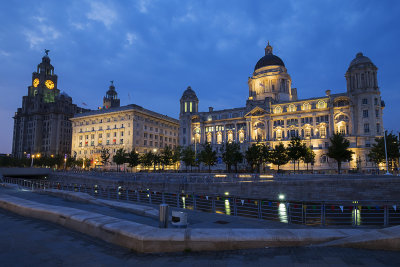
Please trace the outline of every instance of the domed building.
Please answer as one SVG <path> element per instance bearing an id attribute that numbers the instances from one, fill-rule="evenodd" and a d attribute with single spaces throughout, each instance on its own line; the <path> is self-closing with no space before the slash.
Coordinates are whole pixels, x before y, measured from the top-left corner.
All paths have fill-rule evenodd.
<path id="1" fill-rule="evenodd" d="M 334 132 L 341 132 L 350 142 L 350 147 L 355 153 L 351 162 L 343 164 L 344 169 L 353 170 L 371 171 L 377 167 L 367 158 L 371 145 L 376 137 L 383 134 L 382 112 L 384 107 L 377 81 L 377 68 L 369 58 L 360 53 L 351 61 L 345 76 L 347 83 L 347 92 L 332 94 L 330 90 L 326 90 L 324 95 L 307 99 L 298 99 L 297 89 L 292 87 L 292 81 L 283 60 L 273 53 L 273 47 L 268 43 L 265 50 L 265 55 L 257 61 L 252 76 L 248 79 L 249 95 L 245 106 L 236 108 L 221 110 L 214 110 L 211 106 L 208 111 L 198 112 L 198 106 L 199 100 L 194 90 L 190 86 L 185 90 L 180 101 L 180 127 L 179 142 L 181 146 L 192 146 L 199 151 L 199 144 L 210 143 L 217 152 L 219 157 L 218 164 L 213 168 L 223 170 L 225 166 L 221 159 L 224 145 L 228 142 L 234 142 L 239 143 L 243 152 L 251 145 L 255 143 L 263 143 L 273 147 L 282 142 L 286 147 L 292 138 L 297 136 L 304 140 L 308 146 L 312 148 L 316 156 L 312 168 L 317 171 L 330 172 L 336 169 L 336 162 L 326 156 L 330 142 L 329 139 Z M 293 163 L 285 164 L 281 169 L 293 169 Z M 300 164 L 300 169 L 305 169 L 310 166 Z M 275 166 L 268 165 L 264 168 L 275 168 Z"/>

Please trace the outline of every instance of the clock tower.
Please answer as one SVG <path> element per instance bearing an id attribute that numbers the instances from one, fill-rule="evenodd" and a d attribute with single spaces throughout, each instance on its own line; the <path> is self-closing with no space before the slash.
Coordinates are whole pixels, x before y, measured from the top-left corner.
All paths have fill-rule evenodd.
<path id="1" fill-rule="evenodd" d="M 48 55 L 49 50 L 45 49 L 45 54 L 42 58 L 42 62 L 37 66 L 37 71 L 32 73 L 32 85 L 28 87 L 28 95 L 34 97 L 37 95 L 42 99 L 44 103 L 50 103 L 54 102 L 56 97 L 60 94 L 60 90 L 57 87 L 57 75 L 54 74 L 54 67 L 50 63 L 50 59 Z"/>
<path id="2" fill-rule="evenodd" d="M 36 71 L 32 73 L 32 82 L 28 87 L 28 95 L 22 97 L 22 107 L 18 109 L 14 116 L 13 155 L 19 158 L 38 154 L 50 156 L 54 156 L 58 155 L 62 157 L 70 154 L 72 133 L 71 132 L 71 122 L 68 120 L 77 113 L 87 111 L 72 104 L 72 98 L 64 92 L 60 93 L 57 84 L 58 77 L 54 73 L 54 68 L 50 63 L 49 52 L 46 48 L 45 54 L 42 58 L 42 62 L 37 65 Z"/>

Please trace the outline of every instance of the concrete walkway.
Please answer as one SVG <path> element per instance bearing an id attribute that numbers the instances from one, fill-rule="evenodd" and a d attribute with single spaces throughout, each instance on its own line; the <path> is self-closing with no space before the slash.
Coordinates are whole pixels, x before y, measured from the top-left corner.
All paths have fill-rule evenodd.
<path id="1" fill-rule="evenodd" d="M 387 266 L 400 266 L 400 253 L 389 251 L 375 251 L 358 249 L 334 247 L 300 247 L 266 248 L 245 250 L 210 252 L 189 252 L 144 254 L 136 253 L 127 249 L 123 248 L 46 221 L 25 217 L 0 209 L 0 229 L 8 229 L 0 232 L 0 266 L 39 266 L 43 267 L 52 266 L 130 266 L 195 267 L 213 266 L 224 267 L 248 266 L 255 267 L 308 267 L 312 266 L 321 267 L 332 267 L 341 266 L 345 267 L 366 266 L 382 267 Z"/>
<path id="2" fill-rule="evenodd" d="M 400 237 L 398 233 L 400 227 L 386 228 L 383 236 L 378 230 L 354 229 L 248 229 L 222 228 L 218 229 L 212 228 L 162 229 L 136 222 L 140 217 L 133 214 L 128 214 L 133 217 L 125 218 L 126 212 L 122 215 L 117 213 L 122 211 L 112 211 L 119 216 L 112 217 L 103 213 L 97 213 L 92 210 L 67 207 L 44 204 L 43 197 L 50 197 L 26 192 L 20 193 L 30 197 L 34 196 L 43 202 L 36 202 L 0 192 L 0 207 L 22 215 L 49 221 L 101 239 L 109 242 L 141 252 L 175 252 L 187 250 L 195 251 L 243 249 L 269 247 L 302 246 L 316 245 L 320 244 L 337 245 L 334 241 L 339 242 L 341 246 L 352 246 L 363 247 L 364 242 L 359 242 L 367 236 L 369 248 L 400 250 L 398 244 Z M 72 192 L 59 192 L 69 196 L 84 199 L 84 195 Z M 98 201 L 89 196 L 88 201 Z M 374 245 L 374 241 L 379 239 L 385 242 L 378 242 Z M 140 209 L 139 205 L 135 205 L 136 209 Z M 108 206 L 115 204 L 109 202 Z M 358 239 L 356 243 L 353 238 Z M 117 202 L 115 205 L 122 204 Z M 340 243 L 341 239 L 345 241 Z M 55 194 L 57 192 L 49 192 Z M 150 217 L 154 217 L 154 213 Z"/>

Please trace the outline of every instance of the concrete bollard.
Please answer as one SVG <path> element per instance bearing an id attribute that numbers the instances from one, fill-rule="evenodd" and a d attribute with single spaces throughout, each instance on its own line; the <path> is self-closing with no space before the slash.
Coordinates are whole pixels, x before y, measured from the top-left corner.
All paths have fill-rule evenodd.
<path id="1" fill-rule="evenodd" d="M 159 207 L 159 228 L 167 228 L 168 226 L 169 208 L 168 204 L 160 204 Z"/>

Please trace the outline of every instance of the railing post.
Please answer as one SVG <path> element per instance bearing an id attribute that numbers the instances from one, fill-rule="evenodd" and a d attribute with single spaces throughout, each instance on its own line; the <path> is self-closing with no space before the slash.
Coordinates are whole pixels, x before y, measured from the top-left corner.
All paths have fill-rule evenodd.
<path id="1" fill-rule="evenodd" d="M 213 195 L 212 200 L 212 211 L 214 214 L 216 210 L 215 203 L 215 198 Z"/>
<path id="2" fill-rule="evenodd" d="M 236 204 L 237 200 L 236 198 L 231 199 L 234 201 L 234 206 L 233 204 L 234 208 L 234 216 L 237 216 L 237 202 Z"/>
<path id="3" fill-rule="evenodd" d="M 196 205 L 197 207 L 196 202 L 196 197 L 194 192 L 193 195 L 193 207 L 195 211 L 196 209 Z"/>
<path id="4" fill-rule="evenodd" d="M 126 200 L 129 201 L 129 189 L 126 189 Z"/>
<path id="5" fill-rule="evenodd" d="M 257 200 L 257 204 L 258 216 L 259 219 L 262 219 L 262 202 L 261 200 Z"/>
<path id="6" fill-rule="evenodd" d="M 324 226 L 325 226 L 325 204 L 323 201 L 321 204 L 321 225 Z"/>
<path id="7" fill-rule="evenodd" d="M 110 199 L 110 194 L 109 187 L 107 187 L 107 198 Z"/>
<path id="8" fill-rule="evenodd" d="M 177 208 L 180 208 L 180 204 L 179 199 L 180 194 L 178 192 L 177 197 Z"/>
<path id="9" fill-rule="evenodd" d="M 139 190 L 136 190 L 137 202 L 140 202 L 140 195 Z"/>
<path id="10" fill-rule="evenodd" d="M 388 205 L 384 205 L 384 225 L 386 228 L 389 224 L 389 212 Z"/>
<path id="11" fill-rule="evenodd" d="M 161 195 L 162 199 L 162 203 L 165 204 L 165 194 L 166 193 L 162 192 L 162 197 Z"/>

